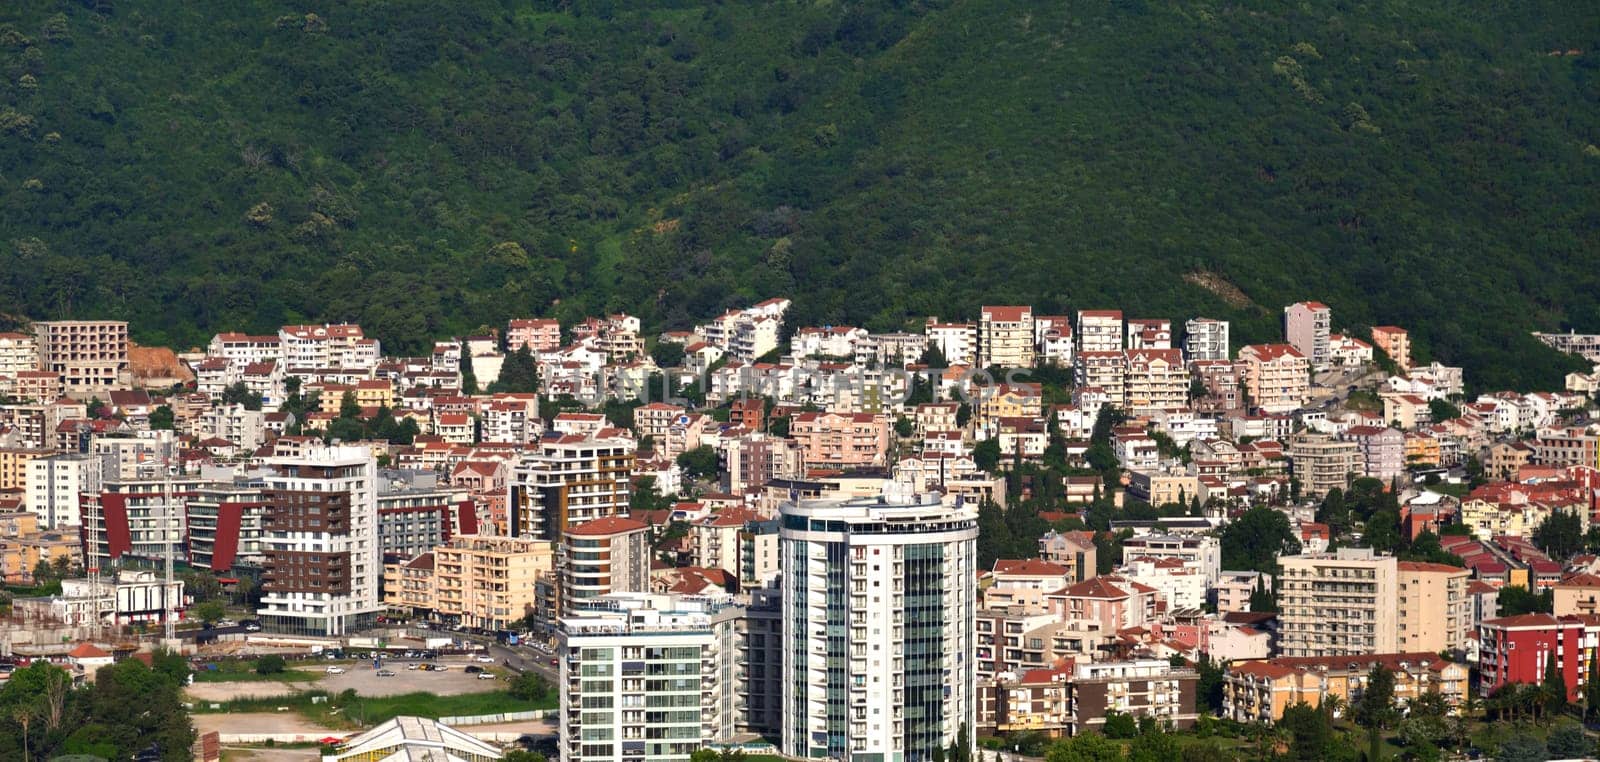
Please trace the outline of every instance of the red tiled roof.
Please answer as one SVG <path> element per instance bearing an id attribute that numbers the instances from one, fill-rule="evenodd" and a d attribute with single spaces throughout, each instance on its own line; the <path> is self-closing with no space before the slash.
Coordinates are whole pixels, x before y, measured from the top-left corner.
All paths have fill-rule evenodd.
<path id="1" fill-rule="evenodd" d="M 575 536 L 605 536 L 646 529 L 647 525 L 639 521 L 623 517 L 604 517 L 570 527 L 566 530 L 567 534 Z"/>

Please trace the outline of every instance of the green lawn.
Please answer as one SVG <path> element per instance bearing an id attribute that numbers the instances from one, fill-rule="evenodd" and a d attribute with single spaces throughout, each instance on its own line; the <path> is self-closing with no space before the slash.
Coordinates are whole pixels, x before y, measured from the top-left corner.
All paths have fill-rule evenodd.
<path id="1" fill-rule="evenodd" d="M 294 683 L 316 681 L 322 674 L 289 668 L 280 673 L 265 675 L 259 674 L 255 671 L 256 661 L 241 661 L 239 662 L 223 662 L 217 663 L 218 670 L 195 670 L 194 675 L 195 683 L 253 682 L 271 682 Z"/>

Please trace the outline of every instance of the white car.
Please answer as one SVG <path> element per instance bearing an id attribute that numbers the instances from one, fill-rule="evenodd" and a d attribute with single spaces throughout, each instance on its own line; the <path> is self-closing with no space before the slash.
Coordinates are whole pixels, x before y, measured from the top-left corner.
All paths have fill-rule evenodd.
<path id="1" fill-rule="evenodd" d="M 489 672 L 479 672 L 476 679 L 481 680 L 492 680 L 497 679 L 495 675 Z"/>
<path id="2" fill-rule="evenodd" d="M 486 663 L 491 664 L 495 662 L 495 660 L 492 656 L 485 654 L 474 657 L 474 661 L 481 663 Z"/>
<path id="3" fill-rule="evenodd" d="M 344 674 L 346 671 L 344 667 L 333 665 L 327 667 L 325 671 L 328 674 Z"/>

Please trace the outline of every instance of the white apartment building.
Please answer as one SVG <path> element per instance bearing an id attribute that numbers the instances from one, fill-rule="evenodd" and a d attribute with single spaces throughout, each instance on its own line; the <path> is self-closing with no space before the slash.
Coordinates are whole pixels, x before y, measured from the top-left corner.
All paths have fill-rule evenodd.
<path id="1" fill-rule="evenodd" d="M 1128 358 L 1122 350 L 1080 350 L 1074 360 L 1074 372 L 1077 388 L 1082 389 L 1097 389 L 1104 393 L 1110 404 L 1120 407 L 1125 404 Z"/>
<path id="2" fill-rule="evenodd" d="M 1149 534 L 1130 538 L 1123 545 L 1121 562 L 1126 565 L 1139 558 L 1161 559 L 1176 559 L 1185 564 L 1191 564 L 1203 573 L 1208 586 L 1216 584 L 1222 575 L 1220 541 L 1217 537 L 1205 535 L 1171 535 Z"/>
<path id="3" fill-rule="evenodd" d="M 625 760 L 655 760 L 683 762 L 706 745 L 733 739 L 738 727 L 742 700 L 735 671 L 750 669 L 737 648 L 736 624 L 742 611 L 726 597 L 618 593 L 590 600 L 560 620 L 560 759 L 564 762 L 621 762 Z"/>
<path id="4" fill-rule="evenodd" d="M 842 759 L 927 760 L 954 741 L 962 728 L 976 727 L 975 629 L 977 513 L 962 503 L 946 508 L 934 494 L 787 503 L 781 507 L 780 541 L 784 658 L 782 750 L 786 755 Z"/>
<path id="5" fill-rule="evenodd" d="M 1184 352 L 1190 361 L 1225 361 L 1230 359 L 1230 341 L 1229 336 L 1230 324 L 1226 321 L 1197 317 L 1186 322 L 1185 327 Z"/>
<path id="6" fill-rule="evenodd" d="M 237 372 L 252 364 L 283 360 L 282 343 L 278 335 L 249 335 L 241 333 L 224 332 L 214 335 L 207 346 L 206 357 L 226 360 L 230 368 Z"/>
<path id="7" fill-rule="evenodd" d="M 1163 350 L 1172 349 L 1172 329 L 1170 320 L 1162 319 L 1128 319 L 1126 323 L 1126 349 L 1131 350 Z"/>
<path id="8" fill-rule="evenodd" d="M 978 339 L 976 326 L 970 323 L 939 323 L 931 317 L 924 328 L 929 344 L 939 349 L 940 353 L 945 357 L 947 365 L 951 367 L 973 365 L 977 360 Z"/>
<path id="9" fill-rule="evenodd" d="M 1110 352 L 1123 350 L 1123 312 L 1116 310 L 1079 310 L 1077 316 L 1076 349 L 1080 354 L 1085 351 L 1100 352 Z"/>
<path id="10" fill-rule="evenodd" d="M 1396 558 L 1376 555 L 1370 548 L 1340 548 L 1333 553 L 1309 554 L 1279 557 L 1282 568 L 1279 591 L 1282 655 L 1290 657 L 1314 657 L 1394 653 L 1397 649 L 1397 602 L 1399 598 Z"/>
<path id="11" fill-rule="evenodd" d="M 1068 367 L 1072 364 L 1074 347 L 1073 338 L 1074 334 L 1070 317 L 1063 315 L 1058 316 L 1035 316 L 1034 325 L 1034 339 L 1038 361 L 1042 364 L 1059 367 Z"/>
<path id="12" fill-rule="evenodd" d="M 1031 368 L 1035 361 L 1034 336 L 1035 325 L 1032 307 L 1026 306 L 984 306 L 981 311 L 979 325 L 979 367 Z"/>
<path id="13" fill-rule="evenodd" d="M 0 332 L 0 375 L 13 377 L 20 372 L 37 370 L 39 366 L 38 345 L 36 337 L 28 334 L 9 332 Z"/>
<path id="14" fill-rule="evenodd" d="M 568 526 L 599 518 L 627 514 L 631 491 L 631 474 L 635 457 L 635 442 L 618 429 L 600 429 L 591 435 L 548 433 L 524 453 L 514 469 L 508 485 L 508 521 L 511 535 L 557 541 Z"/>
<path id="15" fill-rule="evenodd" d="M 281 345 L 282 359 L 291 371 L 309 369 L 335 368 L 348 369 L 370 369 L 375 367 L 381 352 L 377 340 L 366 338 L 361 327 L 353 324 L 330 324 L 326 325 L 294 325 L 281 327 L 278 336 Z"/>
<path id="16" fill-rule="evenodd" d="M 263 627 L 272 632 L 324 636 L 341 636 L 367 627 L 382 607 L 378 587 L 382 569 L 378 535 L 378 509 L 376 460 L 367 447 L 337 446 L 308 449 L 300 457 L 268 459 L 262 499 L 267 505 L 264 516 L 262 598 L 257 613 Z"/>
<path id="17" fill-rule="evenodd" d="M 28 462 L 24 497 L 26 509 L 38 516 L 41 527 L 51 529 L 82 525 L 80 494 L 95 495 L 99 493 L 108 470 L 114 468 L 103 455 L 69 453 L 43 458 L 36 458 Z"/>

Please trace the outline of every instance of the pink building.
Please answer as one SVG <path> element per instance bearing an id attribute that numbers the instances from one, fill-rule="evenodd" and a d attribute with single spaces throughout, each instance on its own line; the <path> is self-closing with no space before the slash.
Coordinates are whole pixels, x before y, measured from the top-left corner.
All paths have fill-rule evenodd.
<path id="1" fill-rule="evenodd" d="M 507 350 L 514 351 L 525 345 L 533 352 L 542 352 L 553 351 L 561 346 L 559 322 L 553 319 L 514 319 L 509 321 L 507 333 Z"/>
<path id="2" fill-rule="evenodd" d="M 827 468 L 868 468 L 885 466 L 890 431 L 888 420 L 885 416 L 862 413 L 807 412 L 796 414 L 791 421 L 790 436 L 802 447 L 807 466 Z"/>

